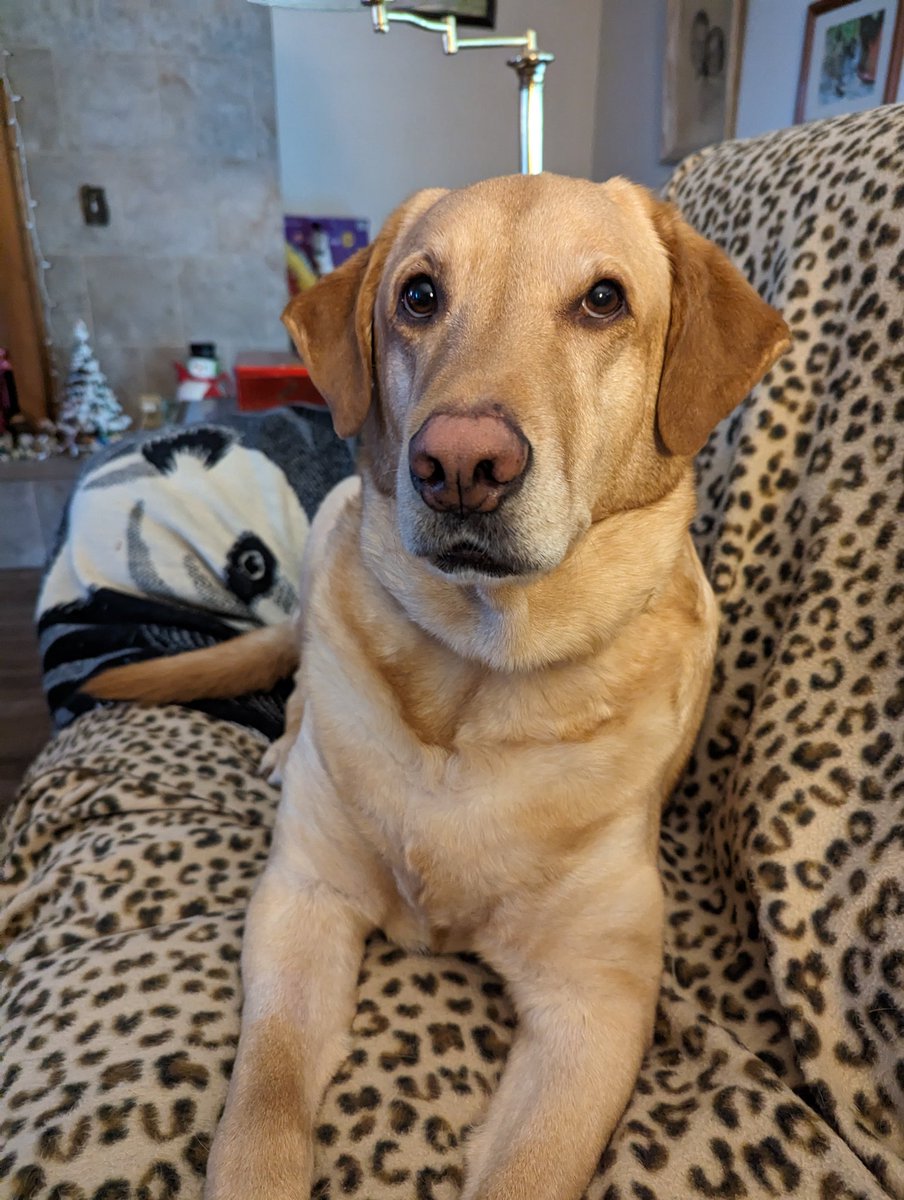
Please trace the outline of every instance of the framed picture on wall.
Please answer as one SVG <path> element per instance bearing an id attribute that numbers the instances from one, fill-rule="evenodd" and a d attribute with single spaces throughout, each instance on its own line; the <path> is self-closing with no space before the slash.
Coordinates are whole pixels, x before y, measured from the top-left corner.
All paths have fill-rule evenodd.
<path id="1" fill-rule="evenodd" d="M 420 2 L 393 6 L 405 11 L 412 11 L 424 16 L 439 17 L 450 15 L 455 16 L 460 24 L 494 28 L 495 21 L 496 0 L 424 0 Z"/>
<path id="2" fill-rule="evenodd" d="M 695 150 L 733 135 L 736 121 L 738 90 L 747 0 L 668 0 L 662 118 L 661 160 L 668 163 L 677 161 Z"/>
<path id="3" fill-rule="evenodd" d="M 799 81 L 795 117 L 798 122 L 855 112 L 898 99 L 904 38 L 904 0 L 819 0 L 809 5 Z"/>

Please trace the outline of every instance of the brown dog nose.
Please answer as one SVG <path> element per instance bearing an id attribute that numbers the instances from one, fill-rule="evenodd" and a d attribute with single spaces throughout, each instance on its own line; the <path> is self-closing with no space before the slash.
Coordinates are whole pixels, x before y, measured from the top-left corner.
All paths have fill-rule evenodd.
<path id="1" fill-rule="evenodd" d="M 493 512 L 506 492 L 510 492 L 523 476 L 528 463 L 530 446 L 523 434 L 504 416 L 484 414 L 471 415 L 437 414 L 428 419 L 411 440 L 409 447 L 409 464 L 413 485 L 427 504 L 437 512 L 455 511 L 462 515 Z"/>

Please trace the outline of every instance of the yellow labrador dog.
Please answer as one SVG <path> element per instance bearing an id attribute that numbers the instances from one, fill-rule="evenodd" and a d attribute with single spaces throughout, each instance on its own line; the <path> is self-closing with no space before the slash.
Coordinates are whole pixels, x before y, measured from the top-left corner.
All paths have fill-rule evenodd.
<path id="1" fill-rule="evenodd" d="M 458 191 L 420 192 L 395 212 L 373 244 L 290 304 L 284 318 L 342 436 L 362 432 L 361 478 L 336 490 L 315 521 L 307 553 L 300 627 L 259 631 L 212 650 L 114 671 L 90 685 L 95 694 L 156 700 L 247 691 L 299 666 L 286 736 L 269 757 L 285 776 L 271 856 L 249 908 L 242 959 L 245 1000 L 236 1065 L 210 1159 L 206 1200 L 308 1200 L 312 1175 L 312 1126 L 324 1088 L 345 1056 L 364 940 L 377 927 L 404 948 L 476 952 L 504 977 L 520 1022 L 501 1085 L 468 1144 L 464 1200 L 569 1200 L 580 1196 L 630 1096 L 650 1036 L 661 969 L 664 901 L 656 863 L 660 809 L 689 753 L 707 695 L 717 627 L 716 606 L 687 533 L 694 509 L 693 454 L 787 346 L 787 328 L 722 254 L 649 193 L 618 178 L 603 185 L 545 175 L 495 179 Z"/>

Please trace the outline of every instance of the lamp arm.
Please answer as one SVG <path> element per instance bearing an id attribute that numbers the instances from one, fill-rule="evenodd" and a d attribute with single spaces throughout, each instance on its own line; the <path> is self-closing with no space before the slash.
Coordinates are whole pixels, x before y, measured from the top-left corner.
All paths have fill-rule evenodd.
<path id="1" fill-rule="evenodd" d="M 455 49 L 445 51 L 449 53 L 470 48 L 483 48 L 506 47 L 530 49 L 533 43 L 533 49 L 536 43 L 536 35 L 533 30 L 528 30 L 525 35 L 509 37 L 480 37 L 456 38 Z M 401 14 L 393 14 L 389 15 L 391 19 Z"/>
<path id="2" fill-rule="evenodd" d="M 538 50 L 536 31 L 529 29 L 522 36 L 459 38 L 456 18 L 452 15 L 436 19 L 405 11 L 387 10 L 385 0 L 361 0 L 362 5 L 371 8 L 374 32 L 389 33 L 390 23 L 406 24 L 442 35 L 444 53 L 451 56 L 464 49 L 501 48 L 517 48 L 523 52 L 508 63 L 519 76 L 520 169 L 522 174 L 536 174 L 542 172 L 544 119 L 543 90 L 546 68 L 554 59 L 554 55 Z"/>
<path id="3" fill-rule="evenodd" d="M 455 41 L 456 18 L 452 16 L 435 19 L 411 12 L 397 11 L 386 11 L 385 0 L 362 0 L 372 11 L 372 16 L 375 32 L 389 33 L 389 22 L 408 24 L 429 31 L 443 34 L 444 38 L 450 34 Z"/>

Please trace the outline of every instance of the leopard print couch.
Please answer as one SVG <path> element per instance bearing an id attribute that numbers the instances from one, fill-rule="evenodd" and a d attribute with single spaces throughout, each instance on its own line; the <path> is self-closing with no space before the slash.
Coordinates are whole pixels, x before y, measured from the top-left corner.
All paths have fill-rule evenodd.
<path id="1" fill-rule="evenodd" d="M 904 1198 L 904 160 L 904 107 L 885 108 L 709 149 L 680 166 L 667 191 L 692 223 L 723 246 L 793 329 L 793 348 L 700 454 L 697 543 L 721 607 L 722 626 L 712 695 L 691 762 L 664 815 L 660 851 L 667 906 L 666 954 L 655 1039 L 626 1112 L 587 1190 L 588 1200 L 681 1200 L 694 1197 Z M 77 714 L 33 765 L 5 825 L 0 886 L 0 1197 L 27 1200 L 198 1200 L 213 1129 L 224 1100 L 239 1027 L 239 950 L 245 904 L 265 858 L 276 793 L 257 773 L 266 733 L 210 713 L 120 705 Z M 453 1200 L 461 1184 L 465 1141 L 503 1067 L 516 1021 L 500 980 L 470 956 L 412 957 L 376 935 L 362 965 L 352 1050 L 327 1092 L 317 1126 L 317 1198 Z"/>

